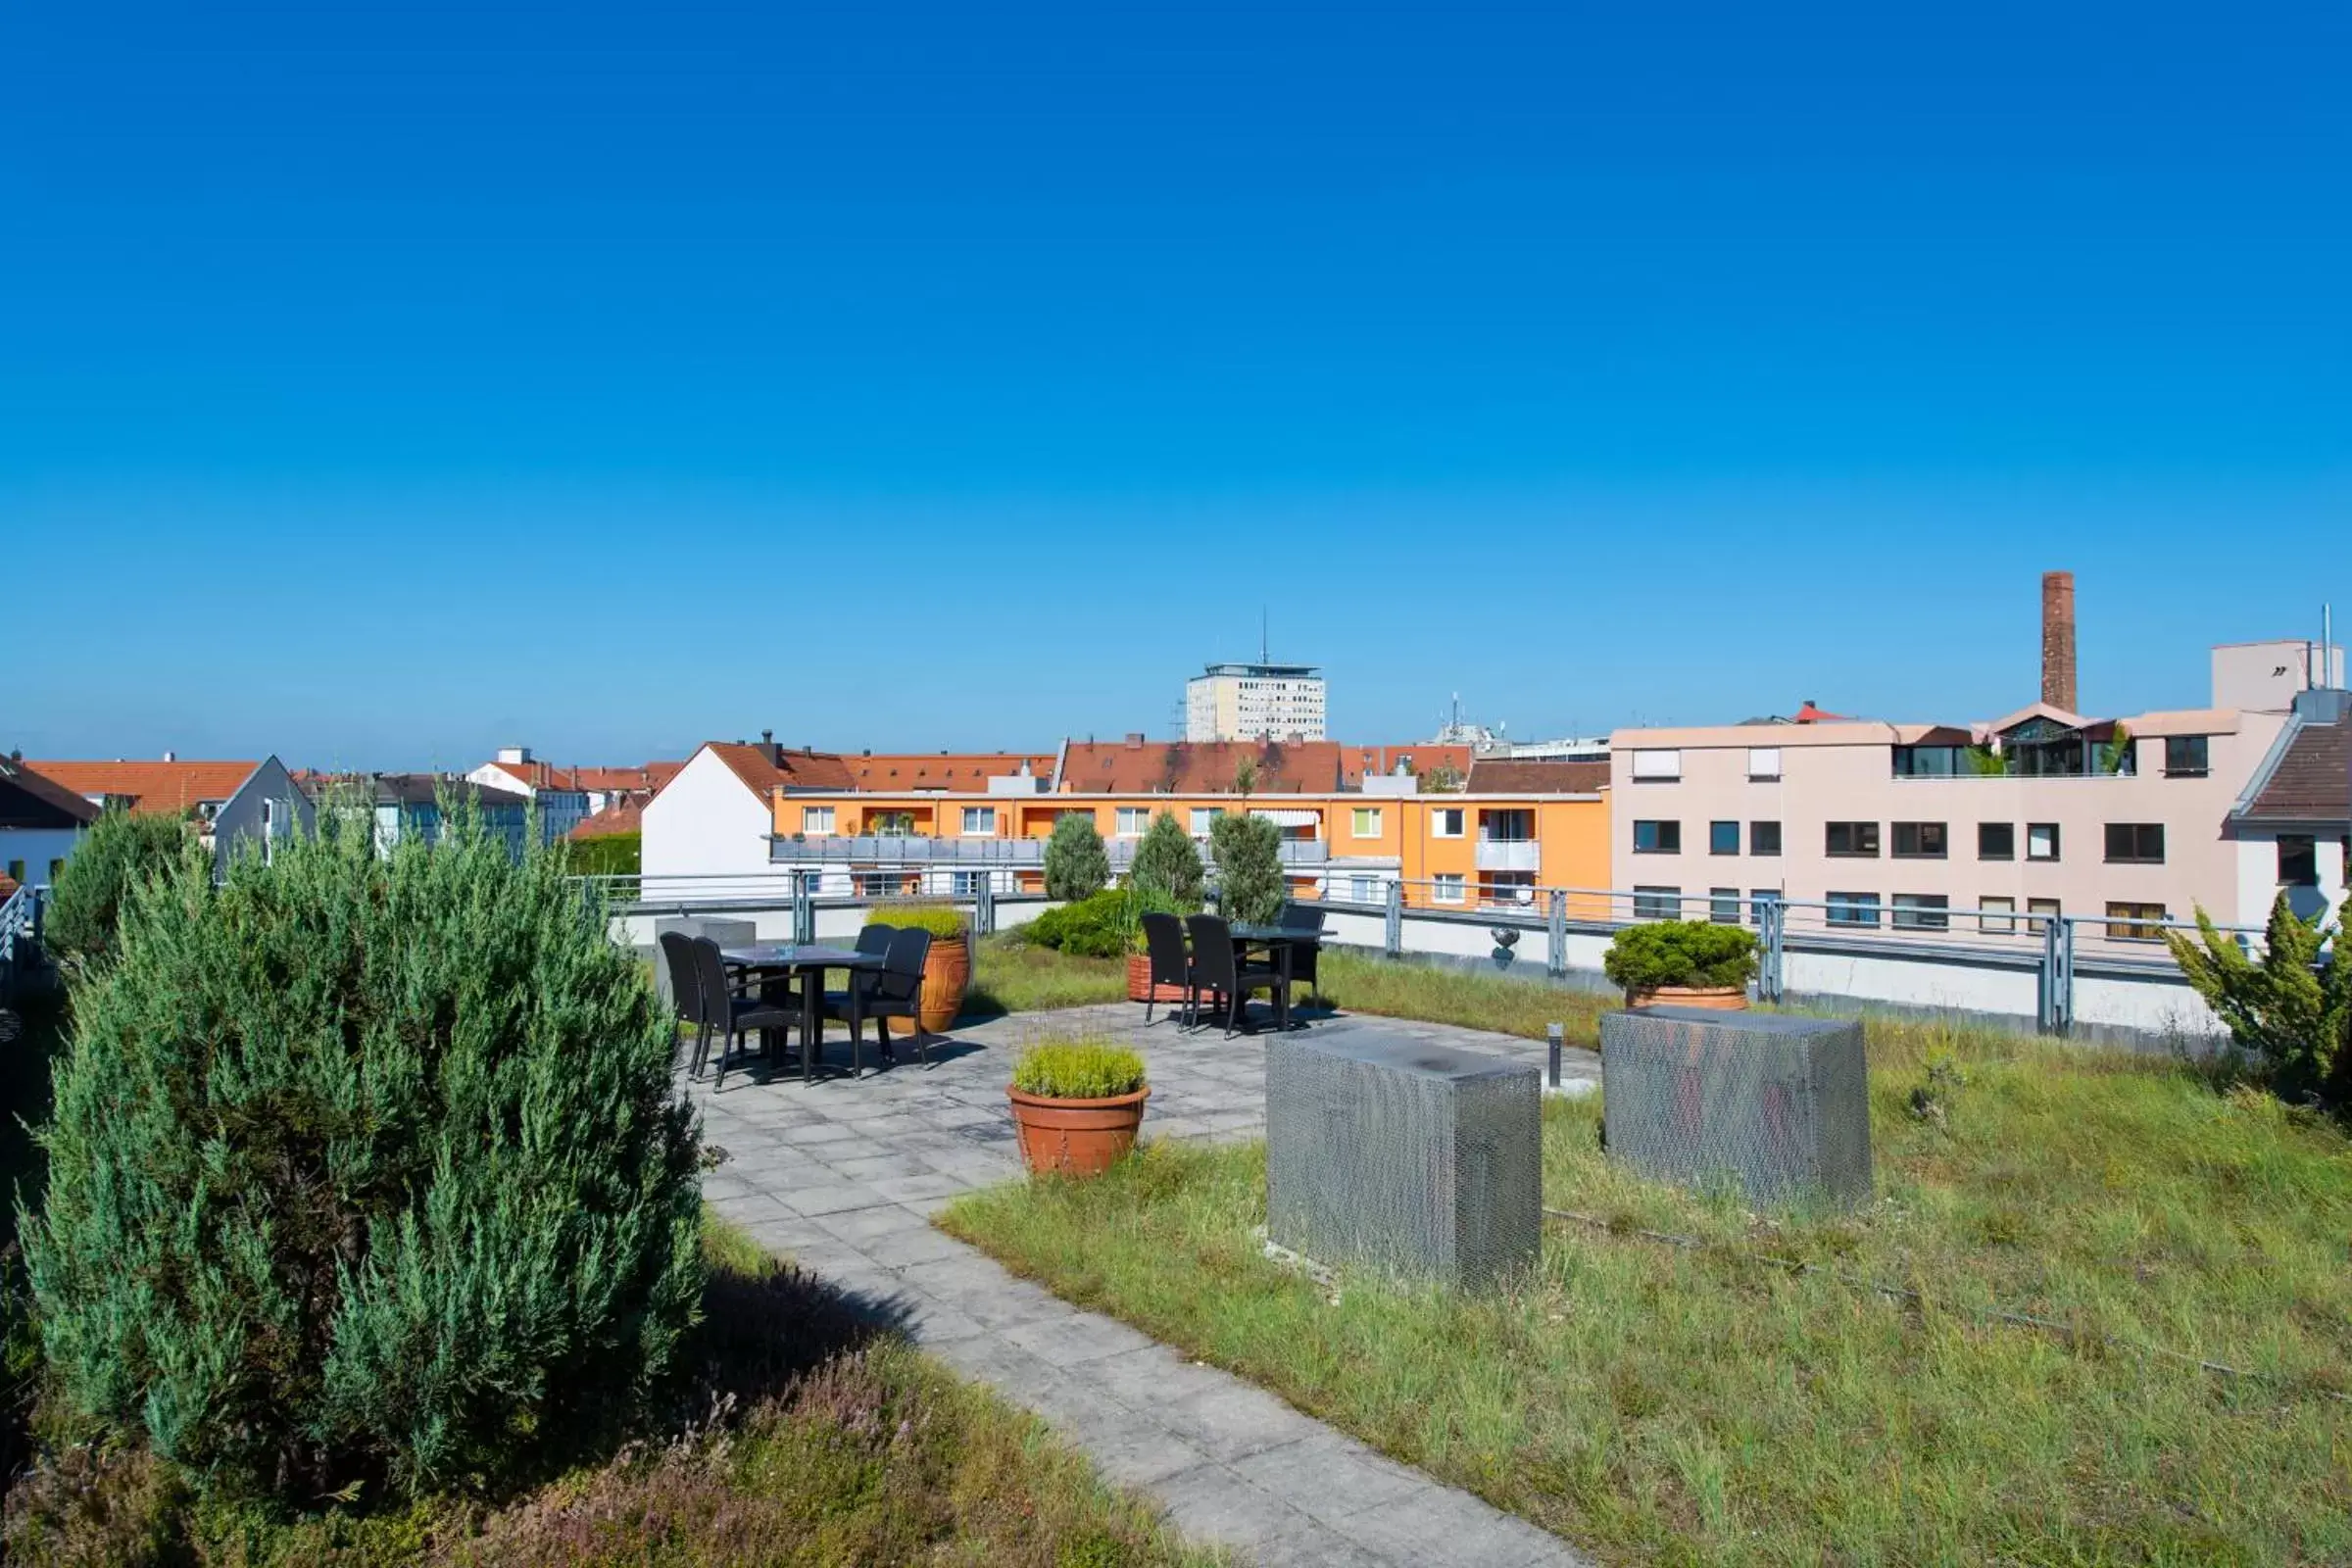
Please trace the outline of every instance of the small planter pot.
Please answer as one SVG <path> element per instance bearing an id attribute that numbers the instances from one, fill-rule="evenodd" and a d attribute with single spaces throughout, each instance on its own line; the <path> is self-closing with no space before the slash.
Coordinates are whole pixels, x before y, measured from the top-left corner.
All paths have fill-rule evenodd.
<path id="1" fill-rule="evenodd" d="M 1126 995 L 1130 1002 L 1182 1003 L 1186 995 L 1184 987 L 1164 983 L 1155 987 L 1152 985 L 1149 956 L 1132 954 L 1126 959 Z"/>
<path id="2" fill-rule="evenodd" d="M 1713 1010 L 1744 1010 L 1749 1006 L 1745 987 L 1691 987 L 1662 986 L 1634 992 L 1631 1005 L 1637 1009 L 1655 1005 L 1678 1006 Z"/>
<path id="3" fill-rule="evenodd" d="M 1149 1085 L 1128 1095 L 1100 1099 L 1047 1099 L 1009 1088 L 1007 1094 L 1024 1160 L 1033 1174 L 1050 1172 L 1084 1177 L 1097 1176 L 1134 1148 L 1150 1090 Z"/>
<path id="4" fill-rule="evenodd" d="M 943 1034 L 952 1030 L 965 997 L 971 970 L 969 946 L 961 935 L 952 938 L 934 938 L 926 957 L 918 1002 L 921 1028 L 928 1034 Z"/>

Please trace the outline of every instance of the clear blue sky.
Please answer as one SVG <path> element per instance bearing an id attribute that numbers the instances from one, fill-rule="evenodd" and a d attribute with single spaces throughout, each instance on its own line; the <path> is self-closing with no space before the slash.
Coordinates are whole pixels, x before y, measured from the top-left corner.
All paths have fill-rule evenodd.
<path id="1" fill-rule="evenodd" d="M 1365 8 L 497 4 L 139 6 L 21 5 L 0 26 L 0 592 L 12 662 L 0 738 L 34 755 L 280 754 L 298 764 L 466 765 L 508 739 L 560 759 L 627 760 L 760 730 L 830 747 L 1047 746 L 1063 733 L 1165 732 L 1187 672 L 1251 651 L 1268 601 L 1275 656 L 1327 665 L 1335 730 L 1369 742 L 1423 736 L 1451 693 L 1519 734 L 1825 706 L 1905 717 L 1988 717 L 2034 695 L 2037 571 L 2080 573 L 2084 705 L 2102 712 L 2202 702 L 2209 642 L 2315 631 L 2321 599 L 2352 597 L 2352 8 L 2009 6 Z"/>

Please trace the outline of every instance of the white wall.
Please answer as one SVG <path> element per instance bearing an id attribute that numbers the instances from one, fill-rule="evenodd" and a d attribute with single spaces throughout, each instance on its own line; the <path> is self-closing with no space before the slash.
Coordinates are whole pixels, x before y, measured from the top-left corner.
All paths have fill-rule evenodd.
<path id="1" fill-rule="evenodd" d="M 643 811 L 642 871 L 650 894 L 656 893 L 662 876 L 771 876 L 768 837 L 774 827 L 771 808 L 708 748 L 700 751 Z"/>
<path id="2" fill-rule="evenodd" d="M 0 871 L 9 870 L 11 861 L 24 861 L 23 881 L 28 885 L 45 886 L 51 882 L 50 861 L 69 859 L 84 829 L 0 829 Z"/>

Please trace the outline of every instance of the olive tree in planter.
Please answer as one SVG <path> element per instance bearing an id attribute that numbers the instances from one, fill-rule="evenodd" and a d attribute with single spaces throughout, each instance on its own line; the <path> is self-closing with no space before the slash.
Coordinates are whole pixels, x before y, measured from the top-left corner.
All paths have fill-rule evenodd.
<path id="1" fill-rule="evenodd" d="M 1024 1159 L 1031 1172 L 1094 1177 L 1133 1149 L 1150 1092 L 1141 1055 L 1094 1038 L 1047 1042 L 1031 1048 L 1016 1062 L 1007 1095 Z"/>
<path id="2" fill-rule="evenodd" d="M 1044 853 L 1044 887 L 1049 898 L 1063 901 L 1083 900 L 1102 890 L 1109 882 L 1110 870 L 1106 848 L 1089 812 L 1065 812 L 1056 818 Z"/>
<path id="3" fill-rule="evenodd" d="M 1245 924 L 1268 924 L 1278 918 L 1289 894 L 1280 861 L 1280 830 L 1273 821 L 1259 815 L 1228 815 L 1217 817 L 1211 830 L 1211 849 L 1218 869 L 1221 911 L 1229 921 Z"/>
<path id="4" fill-rule="evenodd" d="M 1624 990 L 1629 1007 L 1658 1004 L 1734 1010 L 1746 1007 L 1746 986 L 1757 974 L 1758 956 L 1755 935 L 1741 926 L 1704 922 L 1663 921 L 1630 927 L 1618 932 L 1602 961 L 1605 975 Z"/>

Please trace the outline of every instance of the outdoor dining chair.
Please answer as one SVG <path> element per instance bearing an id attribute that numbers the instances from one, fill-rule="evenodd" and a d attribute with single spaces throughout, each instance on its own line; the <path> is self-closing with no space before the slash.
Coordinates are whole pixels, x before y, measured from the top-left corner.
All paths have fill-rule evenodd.
<path id="1" fill-rule="evenodd" d="M 920 996 L 924 968 L 932 939 L 929 932 L 909 927 L 893 932 L 879 973 L 853 973 L 850 981 L 856 992 L 827 992 L 823 1000 L 822 1016 L 851 1023 L 854 1074 L 862 1075 L 861 1021 L 868 1018 L 876 1024 L 880 1060 L 888 1066 L 893 1059 L 887 1021 L 891 1016 L 913 1020 L 917 1060 L 927 1066 L 927 1034 L 920 1022 Z"/>
<path id="2" fill-rule="evenodd" d="M 1171 1010 L 1182 1028 L 1195 1023 L 1191 967 L 1182 924 L 1175 914 L 1163 912 L 1145 912 L 1140 919 L 1145 936 L 1150 972 L 1147 998 L 1146 1025 L 1151 1024 L 1159 987 L 1165 984 L 1186 992 L 1187 998 L 1182 1011 Z"/>
<path id="3" fill-rule="evenodd" d="M 887 954 L 892 938 L 898 928 L 884 922 L 870 922 L 861 927 L 855 942 L 855 951 L 860 954 L 875 955 Z"/>
<path id="4" fill-rule="evenodd" d="M 1287 999 L 1282 996 L 1280 971 L 1270 966 L 1242 964 L 1237 957 L 1229 923 L 1219 916 L 1196 913 L 1184 922 L 1191 938 L 1192 972 L 1188 990 L 1196 1009 L 1200 992 L 1225 999 L 1226 1034 L 1228 1039 L 1242 1027 L 1249 994 L 1262 989 L 1272 994 L 1279 1022 L 1288 1022 Z"/>
<path id="5" fill-rule="evenodd" d="M 1319 996 L 1317 966 L 1319 943 L 1290 943 L 1291 976 L 1294 982 L 1305 982 L 1310 997 Z M 1293 901 L 1284 906 L 1278 922 L 1284 929 L 1319 933 L 1324 930 L 1325 912 L 1312 905 Z"/>
<path id="6" fill-rule="evenodd" d="M 667 978 L 672 1017 L 672 1043 L 673 1064 L 680 1024 L 693 1024 L 699 1029 L 701 1013 L 701 990 L 691 939 L 680 931 L 660 932 L 658 942 Z"/>
<path id="7" fill-rule="evenodd" d="M 693 1072 L 699 1078 L 713 1034 L 721 1041 L 712 1092 L 722 1086 L 728 1058 L 740 1037 L 751 1030 L 785 1030 L 800 1019 L 800 1008 L 787 998 L 764 996 L 757 999 L 742 996 L 729 979 L 719 946 L 708 937 L 690 939 L 700 993 L 699 1037 Z M 808 1042 L 803 1041 L 803 1052 L 808 1054 Z"/>

